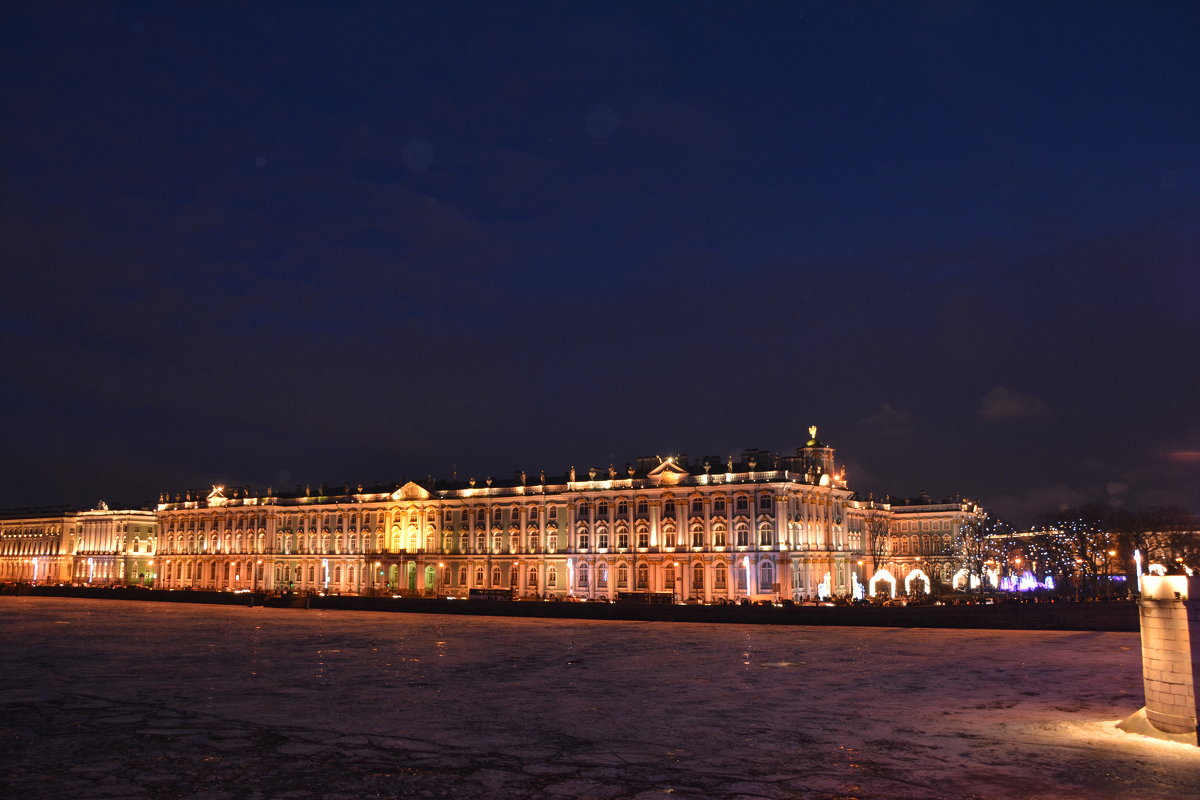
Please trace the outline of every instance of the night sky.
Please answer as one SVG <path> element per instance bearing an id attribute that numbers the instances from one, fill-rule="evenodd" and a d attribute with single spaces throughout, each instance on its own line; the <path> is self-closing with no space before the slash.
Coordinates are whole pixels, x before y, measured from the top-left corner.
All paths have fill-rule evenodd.
<path id="1" fill-rule="evenodd" d="M 0 507 L 152 503 L 159 494 L 220 484 L 276 487 L 496 475 L 618 465 L 648 454 L 731 455 L 749 447 L 791 452 L 817 423 L 860 493 L 968 495 L 1017 522 L 1085 502 L 1200 508 L 1200 5 L 1193 3 L 788 3 L 170 4 L 11 2 L 0 11 L 0 414 Z"/>

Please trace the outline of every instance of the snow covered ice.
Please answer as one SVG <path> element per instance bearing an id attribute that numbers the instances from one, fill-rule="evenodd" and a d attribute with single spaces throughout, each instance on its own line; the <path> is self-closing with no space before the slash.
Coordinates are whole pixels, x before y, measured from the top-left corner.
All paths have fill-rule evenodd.
<path id="1" fill-rule="evenodd" d="M 780 627 L 458 617 L 0 596 L 0 796 L 16 798 L 499 798 L 922 798 L 1188 798 L 1200 795 L 1200 749 L 1121 733 L 1114 724 L 1143 705 L 1137 634 Z"/>

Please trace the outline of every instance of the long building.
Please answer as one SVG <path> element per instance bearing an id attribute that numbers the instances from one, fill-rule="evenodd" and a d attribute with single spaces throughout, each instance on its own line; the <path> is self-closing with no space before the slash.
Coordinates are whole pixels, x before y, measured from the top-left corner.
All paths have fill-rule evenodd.
<path id="1" fill-rule="evenodd" d="M 787 456 L 752 449 L 735 458 L 644 457 L 624 467 L 591 468 L 555 477 L 519 473 L 509 480 L 416 481 L 385 487 L 310 488 L 289 493 L 213 487 L 208 494 L 163 496 L 157 508 L 160 526 L 158 586 L 168 588 L 465 596 L 473 589 L 510 591 L 516 596 L 613 599 L 622 592 L 655 592 L 698 601 L 829 597 L 863 594 L 870 566 L 863 561 L 863 503 L 858 502 L 834 462 L 834 450 L 817 439 L 814 427 L 806 444 Z"/>
<path id="2" fill-rule="evenodd" d="M 113 510 L 101 502 L 95 509 L 84 511 L 66 507 L 39 509 L 23 509 L 0 513 L 0 581 L 35 583 L 73 583 L 98 586 L 131 585 L 153 586 L 158 523 L 156 513 L 149 510 Z"/>
<path id="3" fill-rule="evenodd" d="M 735 458 L 649 457 L 618 467 L 571 469 L 559 476 L 516 474 L 508 479 L 411 481 L 385 486 L 308 487 L 288 492 L 214 486 L 210 491 L 162 495 L 154 510 L 96 510 L 16 515 L 0 521 L 0 580 L 143 585 L 161 588 L 465 597 L 474 589 L 521 596 L 612 600 L 623 592 L 647 592 L 701 602 L 822 598 L 931 589 L 951 579 L 950 546 L 958 529 L 983 513 L 974 503 L 882 503 L 858 500 L 835 463 L 835 451 L 817 438 L 814 426 L 806 443 L 788 456 L 752 449 Z"/>

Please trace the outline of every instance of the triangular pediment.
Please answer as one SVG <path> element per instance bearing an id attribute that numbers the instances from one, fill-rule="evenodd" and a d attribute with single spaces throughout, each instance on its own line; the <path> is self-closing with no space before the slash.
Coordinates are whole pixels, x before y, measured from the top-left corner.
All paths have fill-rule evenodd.
<path id="1" fill-rule="evenodd" d="M 229 500 L 224 493 L 224 486 L 213 485 L 212 490 L 208 495 L 206 499 L 209 506 L 213 507 L 225 505 Z"/>
<path id="2" fill-rule="evenodd" d="M 427 500 L 431 498 L 431 493 L 423 487 L 413 481 L 409 481 L 401 486 L 392 493 L 391 499 L 396 500 Z"/>
<path id="3" fill-rule="evenodd" d="M 665 483 L 672 484 L 677 483 L 682 479 L 690 474 L 688 470 L 678 464 L 671 458 L 665 460 L 647 474 L 647 478 L 655 483 Z"/>

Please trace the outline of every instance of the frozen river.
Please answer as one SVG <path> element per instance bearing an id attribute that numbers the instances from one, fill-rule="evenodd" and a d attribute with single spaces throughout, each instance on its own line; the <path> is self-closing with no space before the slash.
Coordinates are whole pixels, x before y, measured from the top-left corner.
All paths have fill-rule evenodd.
<path id="1" fill-rule="evenodd" d="M 0 796 L 12 798 L 191 798 L 209 800 L 268 798 L 889 798 L 1196 798 L 1200 784 L 1200 749 L 1119 733 L 1113 724 L 1142 705 L 1137 634 L 826 628 L 541 620 L 296 610 L 0 596 Z"/>

